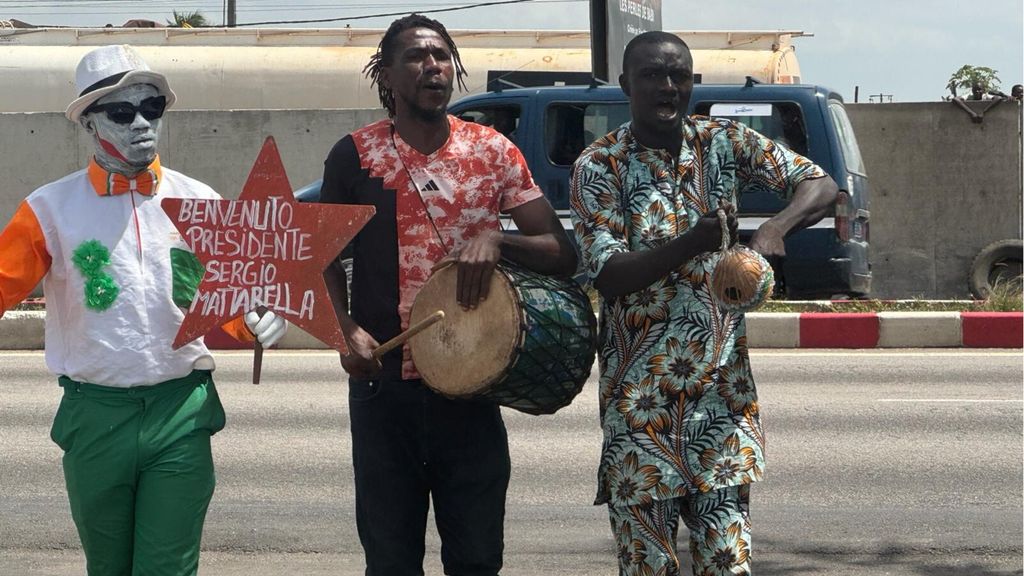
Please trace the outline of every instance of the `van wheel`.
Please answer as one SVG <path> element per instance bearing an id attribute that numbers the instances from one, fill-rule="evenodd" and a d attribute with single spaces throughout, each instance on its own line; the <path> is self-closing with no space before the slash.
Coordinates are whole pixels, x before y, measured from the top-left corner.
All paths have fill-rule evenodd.
<path id="1" fill-rule="evenodd" d="M 995 242 L 982 249 L 975 258 L 971 266 L 969 277 L 969 285 L 971 293 L 975 298 L 982 299 L 987 298 L 992 288 L 998 284 L 1004 284 L 1015 281 L 1019 284 L 1021 280 L 1022 270 L 1022 252 L 1024 252 L 1024 243 L 1019 239 L 1007 239 Z"/>

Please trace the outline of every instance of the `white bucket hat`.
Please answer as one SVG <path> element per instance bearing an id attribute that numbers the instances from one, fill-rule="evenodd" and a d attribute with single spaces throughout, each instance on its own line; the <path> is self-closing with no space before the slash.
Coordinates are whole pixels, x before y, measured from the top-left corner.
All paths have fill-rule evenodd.
<path id="1" fill-rule="evenodd" d="M 65 114 L 70 121 L 77 122 L 82 112 L 102 97 L 123 87 L 134 84 L 150 84 L 156 87 L 160 94 L 166 97 L 166 105 L 169 109 L 176 99 L 174 92 L 170 88 L 164 75 L 151 71 L 149 67 L 129 45 L 111 45 L 95 49 L 84 55 L 76 69 L 76 87 L 79 95 L 68 107 Z"/>

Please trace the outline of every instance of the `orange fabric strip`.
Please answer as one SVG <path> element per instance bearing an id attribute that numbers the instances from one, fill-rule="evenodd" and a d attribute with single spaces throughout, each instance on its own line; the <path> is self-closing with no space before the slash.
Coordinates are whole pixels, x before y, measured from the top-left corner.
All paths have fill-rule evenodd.
<path id="1" fill-rule="evenodd" d="M 52 259 L 47 250 L 45 238 L 38 221 L 27 201 L 22 201 L 8 225 L 0 234 L 0 317 L 7 310 L 26 298 L 48 271 L 51 265 Z"/>
<path id="2" fill-rule="evenodd" d="M 242 315 L 233 320 L 221 326 L 221 328 L 230 336 L 241 342 L 251 342 L 255 341 L 255 335 L 251 332 L 246 324 Z"/>

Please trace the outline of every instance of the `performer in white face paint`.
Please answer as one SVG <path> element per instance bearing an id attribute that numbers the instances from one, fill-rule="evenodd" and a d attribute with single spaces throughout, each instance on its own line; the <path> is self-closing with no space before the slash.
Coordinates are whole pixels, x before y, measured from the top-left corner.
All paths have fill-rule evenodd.
<path id="1" fill-rule="evenodd" d="M 134 84 L 100 98 L 79 121 L 94 140 L 96 147 L 95 157 L 98 163 L 108 171 L 124 174 L 134 174 L 148 167 L 155 158 L 163 111 L 167 105 L 167 96 L 161 95 L 155 86 L 148 84 Z"/>
<path id="2" fill-rule="evenodd" d="M 224 426 L 224 414 L 211 376 L 215 362 L 201 339 L 174 350 L 171 345 L 204 271 L 159 205 L 162 197 L 219 198 L 209 186 L 160 165 L 157 149 L 163 112 L 176 100 L 163 75 L 153 72 L 129 46 L 105 46 L 85 54 L 76 71 L 77 96 L 65 113 L 91 136 L 96 151 L 86 168 L 40 188 L 25 198 L 0 236 L 0 314 L 23 300 L 42 279 L 47 306 L 45 352 L 47 365 L 65 391 L 53 423 L 51 437 L 64 451 L 63 464 L 71 511 L 83 546 L 89 576 L 186 576 L 197 572 L 202 525 L 215 486 L 210 437 Z M 269 312 L 261 319 L 253 313 L 224 327 L 233 336 L 271 346 L 283 335 L 287 322 Z"/>

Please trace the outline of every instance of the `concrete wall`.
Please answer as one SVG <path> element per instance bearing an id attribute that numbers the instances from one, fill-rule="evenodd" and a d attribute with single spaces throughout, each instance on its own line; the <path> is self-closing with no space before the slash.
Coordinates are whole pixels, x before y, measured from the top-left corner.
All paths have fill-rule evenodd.
<path id="1" fill-rule="evenodd" d="M 266 137 L 274 136 L 291 184 L 296 189 L 322 176 L 324 158 L 335 142 L 354 129 L 385 116 L 384 110 L 234 111 L 171 111 L 164 116 L 160 145 L 161 164 L 209 184 L 226 198 L 237 197 Z M 0 113 L 0 211 L 0 222 L 6 223 L 22 199 L 37 187 L 85 167 L 94 147 L 79 126 L 70 122 L 61 113 Z"/>
<path id="2" fill-rule="evenodd" d="M 971 261 L 985 245 L 1004 238 L 1021 238 L 1021 113 L 1018 105 L 1003 102 L 986 113 L 982 124 L 973 124 L 965 113 L 949 103 L 854 105 L 848 107 L 871 180 L 871 244 L 876 298 L 968 298 L 967 275 Z M 322 161 L 335 141 L 355 128 L 384 116 L 383 110 L 233 111 L 171 111 L 167 113 L 161 144 L 162 163 L 205 182 L 230 199 L 237 196 L 266 136 L 274 135 L 292 186 L 296 189 L 322 176 Z M 37 187 L 85 166 L 92 148 L 82 132 L 58 113 L 0 113 L 0 220 L 6 224 L 20 200 Z"/>
<path id="3" fill-rule="evenodd" d="M 874 296 L 881 298 L 968 298 L 968 270 L 977 253 L 990 243 L 1007 238 L 1021 238 L 1022 177 L 1021 106 L 1015 102 L 1002 102 L 985 112 L 982 123 L 973 123 L 966 112 L 949 102 L 901 104 L 864 104 L 847 106 L 872 187 L 870 237 Z M 972 104 L 979 112 L 985 103 Z"/>

